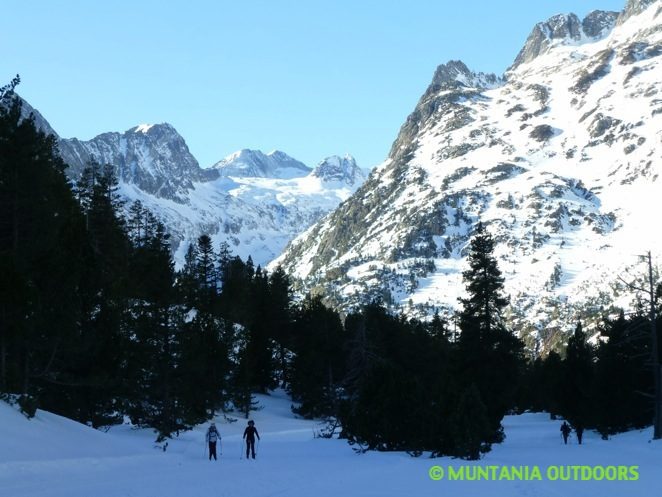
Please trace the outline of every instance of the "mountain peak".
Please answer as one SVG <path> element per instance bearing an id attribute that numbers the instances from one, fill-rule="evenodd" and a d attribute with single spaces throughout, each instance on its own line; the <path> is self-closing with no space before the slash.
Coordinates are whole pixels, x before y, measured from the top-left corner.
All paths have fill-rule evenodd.
<path id="1" fill-rule="evenodd" d="M 365 178 L 363 171 L 357 165 L 353 156 L 347 154 L 343 157 L 333 155 L 324 159 L 317 166 L 311 174 L 325 181 L 339 181 L 351 185 L 355 184 L 358 180 L 362 182 Z"/>
<path id="2" fill-rule="evenodd" d="M 63 158 L 70 166 L 69 174 L 75 179 L 92 159 L 99 163 L 113 165 L 117 176 L 123 183 L 135 185 L 145 192 L 180 203 L 185 203 L 189 192 L 193 187 L 193 182 L 214 179 L 208 172 L 201 170 L 197 161 L 190 152 L 184 139 L 173 126 L 167 123 L 150 125 L 144 124 L 132 127 L 123 133 L 115 132 L 106 132 L 86 141 L 75 139 L 62 139 L 59 143 L 60 151 Z"/>
<path id="3" fill-rule="evenodd" d="M 544 22 L 537 23 L 534 27 L 509 70 L 512 70 L 523 64 L 530 62 L 539 56 L 549 51 L 551 47 L 561 44 L 576 44 L 583 40 L 592 41 L 602 38 L 611 31 L 619 16 L 618 12 L 594 10 L 581 21 L 574 13 L 554 15 Z"/>
<path id="4" fill-rule="evenodd" d="M 215 164 L 211 167 L 217 170 L 221 176 L 227 177 L 231 176 L 238 177 L 257 177 L 286 179 L 305 176 L 312 172 L 310 168 L 301 162 L 293 158 L 281 151 L 276 150 L 266 154 L 259 150 L 242 149 L 231 154 Z"/>
<path id="5" fill-rule="evenodd" d="M 167 135 L 174 134 L 179 135 L 176 129 L 171 124 L 167 123 L 161 123 L 157 124 L 141 124 L 133 127 L 126 131 L 125 134 L 133 134 L 156 135 L 156 134 L 161 135 L 165 134 Z"/>
<path id="6" fill-rule="evenodd" d="M 581 37 L 581 23 L 578 17 L 574 14 L 558 14 L 553 16 L 546 21 L 537 23 L 529 35 L 523 47 L 519 53 L 510 69 L 513 69 L 522 64 L 532 61 L 540 55 L 548 51 L 555 41 L 561 41 L 571 40 L 578 41 Z"/>
<path id="7" fill-rule="evenodd" d="M 477 73 L 473 72 L 460 60 L 452 60 L 444 64 L 439 65 L 434 74 L 429 89 L 455 89 L 461 87 L 475 87 L 482 88 L 492 86 L 498 82 L 497 76 L 493 74 Z"/>
<path id="8" fill-rule="evenodd" d="M 610 11 L 594 10 L 587 15 L 582 21 L 582 28 L 585 35 L 594 40 L 600 39 L 606 36 L 613 28 L 619 15 L 619 12 Z"/>
<path id="9" fill-rule="evenodd" d="M 432 84 L 437 84 L 442 85 L 446 83 L 451 83 L 471 76 L 471 72 L 463 61 L 459 60 L 452 60 L 444 64 L 439 65 L 436 70 L 433 77 Z"/>

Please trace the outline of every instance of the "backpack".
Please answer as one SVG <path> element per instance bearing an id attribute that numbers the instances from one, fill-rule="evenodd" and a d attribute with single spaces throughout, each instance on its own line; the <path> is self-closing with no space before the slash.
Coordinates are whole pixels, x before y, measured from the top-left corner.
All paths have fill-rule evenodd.
<path id="1" fill-rule="evenodd" d="M 211 442 L 216 442 L 219 435 L 216 429 L 211 427 L 208 433 L 208 441 Z"/>

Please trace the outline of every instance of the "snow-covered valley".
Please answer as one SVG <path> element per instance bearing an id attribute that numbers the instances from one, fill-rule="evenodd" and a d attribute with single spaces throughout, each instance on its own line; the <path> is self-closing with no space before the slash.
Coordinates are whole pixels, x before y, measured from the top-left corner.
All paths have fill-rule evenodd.
<path id="1" fill-rule="evenodd" d="M 222 437 L 219 461 L 207 461 L 204 439 L 206 426 L 200 426 L 170 441 L 165 452 L 153 442 L 154 434 L 147 430 L 135 430 L 127 426 L 115 427 L 105 433 L 43 411 L 30 421 L 6 403 L 0 401 L 0 424 L 3 428 L 0 449 L 0 487 L 4 497 L 174 497 L 242 496 L 334 497 L 338 495 L 394 497 L 440 495 L 530 497 L 557 495 L 590 496 L 652 496 L 662 484 L 660 465 L 662 447 L 660 441 L 650 442 L 651 430 L 628 432 L 604 442 L 595 432 L 587 432 L 583 446 L 577 445 L 574 438 L 564 447 L 559 431 L 560 421 L 550 421 L 547 414 L 526 414 L 504 418 L 506 440 L 477 462 L 448 458 L 412 457 L 405 453 L 356 453 L 345 441 L 314 438 L 313 433 L 320 428 L 319 423 L 295 418 L 291 411 L 289 398 L 277 392 L 269 396 L 257 395 L 261 409 L 252 415 L 261 437 L 256 461 L 242 458 L 244 419 L 229 424 L 222 415 L 215 418 Z M 543 474 L 542 480 L 456 481 L 433 481 L 428 474 L 432 466 L 460 468 L 477 466 L 538 466 Z M 637 466 L 638 479 L 625 481 L 551 481 L 545 477 L 546 467 L 573 466 Z"/>

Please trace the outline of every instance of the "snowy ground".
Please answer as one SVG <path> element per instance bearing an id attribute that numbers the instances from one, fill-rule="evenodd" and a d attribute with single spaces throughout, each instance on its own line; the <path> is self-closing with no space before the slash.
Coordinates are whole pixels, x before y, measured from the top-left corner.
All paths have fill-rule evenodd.
<path id="1" fill-rule="evenodd" d="M 358 455 L 343 441 L 312 438 L 316 423 L 293 418 L 287 398 L 277 395 L 258 397 L 263 408 L 253 415 L 262 438 L 255 461 L 240 458 L 245 419 L 229 424 L 221 416 L 216 420 L 222 435 L 222 455 L 217 462 L 209 462 L 204 453 L 204 427 L 200 427 L 169 443 L 167 453 L 154 447 L 152 432 L 122 427 L 103 433 L 40 410 L 35 419 L 28 421 L 12 407 L 0 401 L 0 496 L 5 497 L 166 497 L 285 496 L 290 497 L 329 496 L 500 496 L 647 496 L 656 494 L 662 486 L 662 442 L 649 442 L 652 431 L 626 433 L 606 442 L 593 433 L 585 434 L 585 445 L 562 445 L 557 423 L 541 413 L 507 417 L 504 423 L 508 439 L 476 464 L 483 465 L 538 465 L 542 470 L 553 465 L 615 465 L 638 466 L 639 479 L 635 481 L 450 481 L 432 481 L 428 475 L 431 465 L 462 467 L 467 462 L 449 458 L 413 458 L 403 453 L 370 453 Z"/>

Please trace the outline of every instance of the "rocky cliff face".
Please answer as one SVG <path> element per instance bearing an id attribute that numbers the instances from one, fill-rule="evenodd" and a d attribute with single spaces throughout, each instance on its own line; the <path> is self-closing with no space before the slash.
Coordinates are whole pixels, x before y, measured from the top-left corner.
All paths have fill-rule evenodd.
<path id="1" fill-rule="evenodd" d="M 630 300 L 615 276 L 638 263 L 634 255 L 650 248 L 660 254 L 657 216 L 651 201 L 662 196 L 661 162 L 662 134 L 662 90 L 658 81 L 662 68 L 662 16 L 657 10 L 658 0 L 615 26 L 615 13 L 593 12 L 582 23 L 575 15 L 559 16 L 537 26 L 504 79 L 473 72 L 458 60 L 439 66 L 428 89 L 403 125 L 386 161 L 374 170 L 356 194 L 294 241 L 273 264 L 282 264 L 298 281 L 298 291 L 324 294 L 334 306 L 347 310 L 375 298 L 412 315 L 428 315 L 435 310 L 452 313 L 463 290 L 461 278 L 469 238 L 476 223 L 482 220 L 497 239 L 497 254 L 511 300 L 508 318 L 533 343 L 549 347 L 581 317 Z"/>
<path id="2" fill-rule="evenodd" d="M 125 183 L 134 185 L 141 190 L 152 195 L 184 204 L 195 182 L 209 180 L 219 176 L 216 172 L 203 170 L 190 152 L 184 140 L 170 123 L 153 125 L 141 125 L 130 129 L 123 133 L 111 132 L 102 134 L 88 141 L 74 139 L 60 139 L 60 150 L 63 158 L 70 166 L 69 175 L 73 178 L 77 177 L 90 160 L 94 160 L 101 164 L 111 164 L 115 166 L 118 178 Z"/>
<path id="3" fill-rule="evenodd" d="M 515 69 L 520 65 L 530 62 L 542 54 L 546 53 L 555 46 L 560 45 L 576 44 L 586 39 L 594 41 L 603 37 L 610 32 L 619 16 L 618 12 L 593 11 L 581 21 L 575 14 L 563 14 L 555 15 L 545 22 L 538 23 L 532 31 L 510 69 Z"/>

